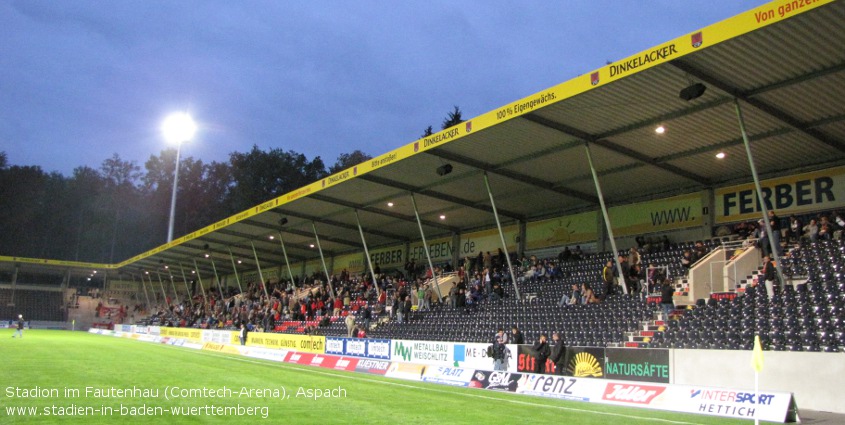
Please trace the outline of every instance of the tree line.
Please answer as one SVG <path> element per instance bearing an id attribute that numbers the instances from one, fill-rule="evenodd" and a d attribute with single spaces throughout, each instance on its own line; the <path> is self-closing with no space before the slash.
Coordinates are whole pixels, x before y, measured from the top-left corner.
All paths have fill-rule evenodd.
<path id="1" fill-rule="evenodd" d="M 166 149 L 146 160 L 142 167 L 134 161 L 124 160 L 116 153 L 103 161 L 98 169 L 86 166 L 76 167 L 70 176 L 55 172 L 46 172 L 38 166 L 10 165 L 6 152 L 0 152 L 0 255 L 104 263 L 118 262 L 163 244 L 166 239 L 176 154 L 176 149 Z M 231 152 L 228 162 L 206 162 L 185 156 L 180 161 L 174 239 L 369 159 L 370 155 L 358 150 L 340 155 L 328 169 L 320 156 L 310 159 L 298 152 L 276 148 L 264 151 L 254 145 L 249 152 Z M 460 110 L 456 105 L 441 124 L 444 129 L 462 122 Z M 431 134 L 430 125 L 424 133 Z"/>
<path id="2" fill-rule="evenodd" d="M 117 262 L 165 243 L 173 181 L 176 149 L 168 149 L 149 157 L 142 167 L 134 161 L 126 161 L 116 154 L 104 160 L 98 169 L 86 166 L 76 167 L 70 176 L 55 172 L 46 172 L 38 166 L 9 165 L 7 154 L 0 151 L 0 255 L 110 263 Z M 251 151 L 230 153 L 228 162 L 206 162 L 190 157 L 183 157 L 180 162 L 174 238 L 186 234 L 341 170 L 367 160 L 370 156 L 358 150 L 340 155 L 335 163 L 327 168 L 319 156 L 312 159 L 292 150 L 272 149 L 264 151 L 254 145 Z"/>

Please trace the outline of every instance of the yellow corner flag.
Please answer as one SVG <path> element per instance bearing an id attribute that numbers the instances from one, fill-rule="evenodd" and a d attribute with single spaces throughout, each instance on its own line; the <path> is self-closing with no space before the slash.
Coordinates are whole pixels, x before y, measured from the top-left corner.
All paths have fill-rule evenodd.
<path id="1" fill-rule="evenodd" d="M 759 335 L 755 335 L 754 345 L 753 349 L 752 360 L 752 366 L 755 370 L 758 373 L 762 371 L 764 363 L 763 358 L 763 352 L 760 341 Z"/>

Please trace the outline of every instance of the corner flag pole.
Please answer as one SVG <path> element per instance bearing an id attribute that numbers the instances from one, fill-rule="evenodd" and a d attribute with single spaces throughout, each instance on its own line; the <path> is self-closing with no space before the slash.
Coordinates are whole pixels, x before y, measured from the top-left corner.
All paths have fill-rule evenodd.
<path id="1" fill-rule="evenodd" d="M 751 364 L 755 371 L 755 403 L 759 404 L 760 395 L 759 394 L 759 374 L 763 368 L 763 353 L 760 341 L 759 335 L 755 335 Z M 755 409 L 754 417 L 755 425 L 759 425 L 758 409 Z"/>

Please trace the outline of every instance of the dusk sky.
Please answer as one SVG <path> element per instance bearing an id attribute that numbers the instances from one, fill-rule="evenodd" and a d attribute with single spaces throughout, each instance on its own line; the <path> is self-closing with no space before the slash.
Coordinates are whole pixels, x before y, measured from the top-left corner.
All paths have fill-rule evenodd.
<path id="1" fill-rule="evenodd" d="M 188 110 L 201 126 L 195 139 L 183 147 L 183 154 L 207 162 L 228 160 L 228 153 L 249 151 L 254 144 L 262 149 L 279 148 L 321 157 L 329 167 L 340 154 L 359 149 L 374 156 L 416 140 L 430 124 L 436 132 L 447 113 L 457 104 L 468 119 L 640 51 L 765 3 L 761 0 L 539 1 L 151 1 L 60 1 L 14 0 L 0 2 L 0 147 L 12 165 L 34 165 L 69 176 L 75 167 L 86 165 L 98 169 L 103 160 L 115 153 L 140 165 L 167 147 L 158 127 L 172 111 Z"/>

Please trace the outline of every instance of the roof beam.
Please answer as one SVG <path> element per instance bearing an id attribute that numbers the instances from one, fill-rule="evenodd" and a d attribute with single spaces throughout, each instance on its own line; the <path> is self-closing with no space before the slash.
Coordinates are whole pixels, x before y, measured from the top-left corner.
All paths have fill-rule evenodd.
<path id="1" fill-rule="evenodd" d="M 793 128 L 801 133 L 835 149 L 841 152 L 845 152 L 845 143 L 831 138 L 817 130 L 811 128 L 805 123 L 790 115 L 786 112 L 762 100 L 754 98 L 750 94 L 743 91 L 727 82 L 723 81 L 716 77 L 708 74 L 704 71 L 699 69 L 684 59 L 677 59 L 668 63 L 711 86 L 730 94 L 738 99 L 743 101 L 763 113 Z M 760 93 L 760 88 L 750 93 Z"/>
<path id="2" fill-rule="evenodd" d="M 467 201 L 461 198 L 428 189 L 420 189 L 410 185 L 394 181 L 373 175 L 366 174 L 359 177 L 370 182 L 398 189 L 431 197 L 455 204 L 491 213 L 493 212 L 492 207 L 485 204 L 479 204 Z M 515 220 L 524 220 L 524 216 L 515 212 L 499 209 L 498 210 L 499 215 L 508 217 Z"/>
<path id="3" fill-rule="evenodd" d="M 347 224 L 339 221 L 326 218 L 323 218 L 277 208 L 276 211 L 282 215 L 294 217 L 305 220 L 312 221 L 346 229 L 358 231 L 358 226 Z M 399 235 L 374 229 L 365 229 L 366 232 L 370 234 L 400 241 L 405 242 L 409 241 L 409 238 Z"/>
<path id="4" fill-rule="evenodd" d="M 376 208 L 358 204 L 352 202 L 346 201 L 320 194 L 311 194 L 308 198 L 339 205 L 354 209 L 371 213 L 391 217 L 400 220 L 416 223 L 416 217 L 393 212 L 385 211 Z M 459 228 L 427 220 L 422 220 L 422 224 L 431 227 L 452 232 L 460 232 Z"/>
<path id="5" fill-rule="evenodd" d="M 594 204 L 598 203 L 597 197 L 592 195 L 575 190 L 566 188 L 544 180 L 535 178 L 524 174 L 502 168 L 460 155 L 442 150 L 428 151 L 426 152 L 452 162 L 456 162 L 471 167 L 484 171 L 502 176 L 519 182 L 588 202 Z M 492 207 L 486 207 L 486 210 L 492 211 Z M 497 210 L 502 213 L 501 209 Z M 512 217 L 520 219 L 519 217 Z"/>
<path id="6" fill-rule="evenodd" d="M 315 237 L 312 232 L 303 231 L 291 228 L 292 227 L 285 227 L 281 230 L 278 226 L 274 226 L 251 219 L 247 219 L 240 222 L 241 223 L 262 228 L 276 232 L 283 231 L 283 232 L 297 235 L 305 237 Z M 354 247 L 360 247 L 360 241 L 352 241 L 327 235 L 320 235 L 321 240 L 327 241 Z"/>
<path id="7" fill-rule="evenodd" d="M 644 164 L 653 166 L 667 172 L 707 185 L 711 184 L 707 178 L 672 165 L 659 162 L 652 158 L 631 149 L 624 147 L 605 139 L 600 139 L 583 131 L 545 118 L 532 113 L 523 115 L 523 118 L 540 125 L 557 130 L 563 133 L 583 140 L 594 144 Z"/>

